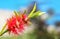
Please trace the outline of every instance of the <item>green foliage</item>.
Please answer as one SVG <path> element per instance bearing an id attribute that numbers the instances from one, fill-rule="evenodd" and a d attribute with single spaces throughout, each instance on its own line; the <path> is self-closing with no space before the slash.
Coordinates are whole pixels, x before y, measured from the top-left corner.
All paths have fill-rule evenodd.
<path id="1" fill-rule="evenodd" d="M 29 19 L 31 16 L 32 16 L 36 9 L 36 2 L 32 10 L 28 16 Z"/>

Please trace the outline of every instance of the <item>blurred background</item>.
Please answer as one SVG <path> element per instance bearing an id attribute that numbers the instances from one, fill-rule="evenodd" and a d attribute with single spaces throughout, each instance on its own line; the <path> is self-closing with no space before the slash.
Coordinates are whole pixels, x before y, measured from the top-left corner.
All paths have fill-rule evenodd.
<path id="1" fill-rule="evenodd" d="M 0 0 L 0 30 L 1 30 L 3 26 L 6 21 L 7 18 L 11 17 L 11 15 L 12 15 L 14 10 L 19 11 L 23 13 L 25 9 L 26 10 L 28 15 L 32 9 L 34 5 L 35 2 L 37 4 L 37 8 L 36 11 L 41 10 L 39 11 L 47 13 L 43 15 L 35 18 L 31 19 L 32 25 L 27 28 L 26 29 L 24 32 L 24 34 L 20 36 L 16 36 L 8 35 L 8 33 L 7 33 L 0 37 L 0 39 L 60 39 L 60 0 Z"/>

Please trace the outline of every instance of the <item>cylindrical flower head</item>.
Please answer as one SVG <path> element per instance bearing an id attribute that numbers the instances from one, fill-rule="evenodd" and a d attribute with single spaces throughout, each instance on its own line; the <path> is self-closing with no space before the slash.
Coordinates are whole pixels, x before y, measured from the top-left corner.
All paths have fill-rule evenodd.
<path id="1" fill-rule="evenodd" d="M 18 16 L 13 16 L 9 19 L 7 20 L 7 24 L 9 32 L 11 32 L 15 34 L 18 34 L 18 32 L 23 32 L 25 26 L 23 25 L 27 24 L 27 21 L 25 19 L 28 17 L 24 14 L 21 14 L 21 16 L 17 15 Z"/>

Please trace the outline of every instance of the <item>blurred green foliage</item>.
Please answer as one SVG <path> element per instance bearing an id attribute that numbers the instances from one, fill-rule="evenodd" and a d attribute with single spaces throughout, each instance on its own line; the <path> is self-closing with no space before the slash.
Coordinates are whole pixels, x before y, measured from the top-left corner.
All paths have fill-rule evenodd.
<path id="1" fill-rule="evenodd" d="M 57 35 L 47 33 L 46 31 L 43 32 L 41 31 L 36 30 L 32 33 L 27 33 L 22 36 L 13 37 L 15 36 L 11 37 L 6 36 L 8 37 L 2 37 L 4 36 L 0 37 L 0 39 L 55 39 L 54 35 L 55 36 Z M 60 35 L 56 37 L 59 37 L 56 39 L 60 39 Z"/>

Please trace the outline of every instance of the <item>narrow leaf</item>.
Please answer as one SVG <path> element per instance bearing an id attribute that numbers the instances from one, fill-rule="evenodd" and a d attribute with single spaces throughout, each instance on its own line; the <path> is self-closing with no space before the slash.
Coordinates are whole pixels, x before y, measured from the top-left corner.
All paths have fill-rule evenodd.
<path id="1" fill-rule="evenodd" d="M 24 13 L 26 13 L 26 10 L 24 10 Z"/>
<path id="2" fill-rule="evenodd" d="M 7 30 L 6 30 L 0 34 L 0 36 L 1 36 L 7 32 L 9 31 Z"/>
<path id="3" fill-rule="evenodd" d="M 14 13 L 16 16 L 19 15 L 15 10 Z"/>
<path id="4" fill-rule="evenodd" d="M 45 13 L 43 13 L 39 11 L 35 12 L 31 17 L 32 18 L 43 15 Z"/>
<path id="5" fill-rule="evenodd" d="M 33 9 L 28 16 L 28 18 L 32 17 L 30 16 L 33 15 L 33 14 L 36 9 L 36 2 L 33 8 Z"/>
<path id="6" fill-rule="evenodd" d="M 3 33 L 4 29 L 5 29 L 7 24 L 5 23 L 0 33 L 0 34 Z"/>

